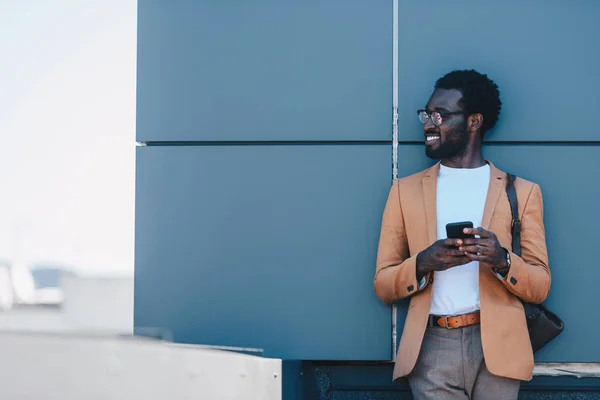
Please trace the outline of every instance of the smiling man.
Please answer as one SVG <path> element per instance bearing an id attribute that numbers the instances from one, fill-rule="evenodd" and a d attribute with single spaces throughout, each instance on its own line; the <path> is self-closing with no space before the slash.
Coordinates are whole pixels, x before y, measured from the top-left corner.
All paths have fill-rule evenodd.
<path id="1" fill-rule="evenodd" d="M 497 122 L 501 107 L 498 86 L 485 75 L 472 70 L 452 71 L 438 80 L 425 109 L 416 111 L 423 125 L 426 155 L 440 161 L 425 171 L 397 180 L 391 188 L 383 215 L 374 282 L 374 288 L 378 298 L 388 305 L 410 296 L 410 303 L 394 369 L 394 379 L 407 377 L 415 399 L 517 399 L 521 380 L 530 380 L 533 368 L 533 354 L 521 300 L 540 304 L 548 296 L 551 278 L 548 264 L 543 219 L 542 193 L 538 185 L 519 178 L 515 182 L 521 222 L 521 257 L 511 251 L 511 211 L 505 188 L 507 176 L 482 156 L 483 137 Z M 465 228 L 458 237 L 447 238 L 447 225 L 465 221 L 472 223 L 473 228 Z"/>

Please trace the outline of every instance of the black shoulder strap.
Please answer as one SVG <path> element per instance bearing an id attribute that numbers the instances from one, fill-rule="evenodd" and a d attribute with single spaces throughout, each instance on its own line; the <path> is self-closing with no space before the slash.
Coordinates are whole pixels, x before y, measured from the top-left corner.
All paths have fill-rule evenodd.
<path id="1" fill-rule="evenodd" d="M 511 227 L 512 241 L 512 252 L 520 256 L 521 252 L 520 234 L 521 228 L 521 222 L 519 218 L 518 211 L 518 200 L 514 184 L 515 179 L 516 179 L 515 175 L 507 174 L 507 178 L 506 191 L 510 205 L 511 209 L 512 219 Z"/>

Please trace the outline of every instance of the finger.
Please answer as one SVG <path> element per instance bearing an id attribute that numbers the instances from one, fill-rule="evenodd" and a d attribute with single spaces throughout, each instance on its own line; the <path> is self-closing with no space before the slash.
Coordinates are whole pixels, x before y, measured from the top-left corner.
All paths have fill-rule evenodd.
<path id="1" fill-rule="evenodd" d="M 466 228 L 464 229 L 464 233 L 474 235 L 480 236 L 482 238 L 491 238 L 495 235 L 493 233 L 484 229 L 480 227 L 476 228 Z"/>
<path id="2" fill-rule="evenodd" d="M 492 248 L 484 246 L 478 245 L 471 245 L 469 246 L 463 246 L 459 247 L 459 251 L 464 253 L 485 254 L 491 254 L 492 252 Z"/>
<path id="3" fill-rule="evenodd" d="M 453 248 L 444 249 L 439 252 L 438 257 L 439 262 L 446 262 L 447 259 L 457 257 L 464 257 L 466 252 L 458 250 L 458 247 L 451 247 Z"/>
<path id="4" fill-rule="evenodd" d="M 463 240 L 463 245 L 478 245 L 480 242 L 481 241 L 486 239 L 472 238 L 466 238 L 464 239 Z"/>
<path id="5" fill-rule="evenodd" d="M 478 261 L 482 263 L 491 263 L 491 257 L 490 259 L 489 255 L 480 255 L 472 253 L 467 253 L 466 255 L 469 259 L 471 261 Z"/>
<path id="6" fill-rule="evenodd" d="M 443 241 L 443 245 L 447 247 L 457 247 L 463 244 L 463 239 L 446 239 Z"/>
<path id="7" fill-rule="evenodd" d="M 491 239 L 464 239 L 463 242 L 462 246 L 478 246 L 491 248 L 495 247 L 495 242 Z"/>
<path id="8" fill-rule="evenodd" d="M 465 253 L 464 251 L 460 251 L 458 247 L 454 248 L 452 248 L 444 250 L 443 255 L 443 257 L 465 257 Z"/>

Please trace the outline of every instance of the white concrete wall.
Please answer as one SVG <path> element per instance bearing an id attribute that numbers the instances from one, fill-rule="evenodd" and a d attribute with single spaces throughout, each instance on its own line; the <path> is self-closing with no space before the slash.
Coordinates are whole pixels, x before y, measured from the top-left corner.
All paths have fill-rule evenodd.
<path id="1" fill-rule="evenodd" d="M 65 277 L 62 281 L 62 286 L 65 298 L 63 306 L 63 320 L 66 328 L 71 330 L 100 331 L 111 331 L 130 334 L 133 330 L 133 300 L 134 282 L 133 278 L 119 278 Z"/>
<path id="2" fill-rule="evenodd" d="M 174 399 L 215 400 L 281 400 L 281 360 L 264 358 L 191 346 L 178 346 L 158 341 L 108 337 L 55 334 L 21 333 L 0 333 L 0 399 L 91 400 L 135 399 L 152 400 Z"/>

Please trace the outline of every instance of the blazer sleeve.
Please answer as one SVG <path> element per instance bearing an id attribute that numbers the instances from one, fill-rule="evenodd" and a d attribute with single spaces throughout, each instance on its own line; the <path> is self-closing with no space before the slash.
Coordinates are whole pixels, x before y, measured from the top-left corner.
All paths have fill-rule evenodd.
<path id="1" fill-rule="evenodd" d="M 521 257 L 511 252 L 511 267 L 502 282 L 509 291 L 524 301 L 537 304 L 542 303 L 548 296 L 551 284 L 551 276 L 548 264 L 548 259 L 543 218 L 543 200 L 540 187 L 536 184 L 532 188 L 521 219 Z"/>
<path id="2" fill-rule="evenodd" d="M 383 214 L 378 249 L 374 282 L 374 290 L 378 298 L 386 304 L 392 304 L 404 298 L 419 292 L 424 289 L 429 281 L 429 273 L 424 279 L 421 285 L 417 282 L 416 271 L 416 255 L 410 256 L 399 192 L 400 188 L 399 181 L 395 181 L 390 190 Z"/>

